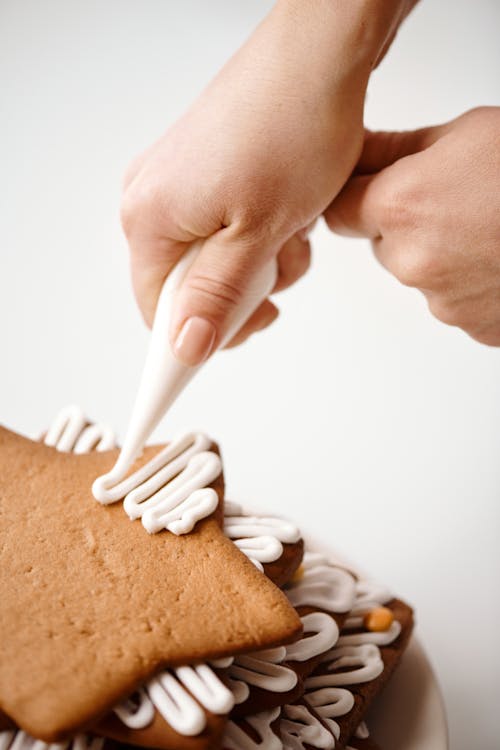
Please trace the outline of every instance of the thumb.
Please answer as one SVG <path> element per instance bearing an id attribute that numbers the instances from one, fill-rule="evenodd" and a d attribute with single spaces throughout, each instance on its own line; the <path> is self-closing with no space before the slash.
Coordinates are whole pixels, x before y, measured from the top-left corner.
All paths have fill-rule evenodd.
<path id="1" fill-rule="evenodd" d="M 452 123 L 442 125 L 427 127 L 412 131 L 373 131 L 365 130 L 365 138 L 362 153 L 355 169 L 355 174 L 373 174 L 393 164 L 398 160 L 404 157 L 427 149 L 450 130 Z"/>
<path id="2" fill-rule="evenodd" d="M 234 335 L 238 327 L 244 324 L 245 320 L 238 321 L 242 303 L 256 275 L 273 253 L 262 253 L 249 238 L 232 237 L 231 227 L 226 227 L 208 238 L 187 273 L 176 296 L 170 333 L 171 344 L 176 357 L 186 365 L 195 366 L 206 360 L 227 338 L 229 334 Z M 255 307 L 263 300 L 256 299 Z M 247 318 L 253 313 L 250 309 Z"/>

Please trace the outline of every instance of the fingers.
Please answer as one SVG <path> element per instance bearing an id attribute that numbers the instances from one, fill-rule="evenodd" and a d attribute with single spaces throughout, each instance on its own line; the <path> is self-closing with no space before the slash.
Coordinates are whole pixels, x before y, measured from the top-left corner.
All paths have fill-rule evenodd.
<path id="1" fill-rule="evenodd" d="M 188 272 L 176 296 L 170 338 L 174 353 L 180 361 L 189 366 L 196 366 L 209 357 L 215 349 L 234 336 L 244 321 L 240 320 L 256 275 L 267 261 L 271 259 L 273 252 L 263 248 L 261 238 L 236 235 L 234 230 L 229 227 L 217 232 L 206 240 Z M 247 308 L 247 317 L 254 311 Z"/>
<path id="2" fill-rule="evenodd" d="M 157 239 L 145 238 L 143 242 L 139 239 L 129 242 L 130 250 L 130 263 L 132 283 L 135 296 L 144 321 L 148 327 L 152 326 L 158 300 L 164 281 L 175 264 L 189 246 L 188 243 L 159 238 Z"/>
<path id="3" fill-rule="evenodd" d="M 277 258 L 278 268 L 278 277 L 273 292 L 281 291 L 289 287 L 301 278 L 307 271 L 310 265 L 311 259 L 311 252 L 309 240 L 300 234 L 295 234 L 286 242 L 278 254 Z"/>
<path id="4" fill-rule="evenodd" d="M 365 138 L 362 153 L 355 169 L 356 174 L 372 174 L 380 171 L 406 156 L 420 152 L 429 147 L 438 140 L 451 129 L 453 123 L 447 123 L 443 125 L 426 127 L 413 131 L 365 131 Z"/>
<path id="5" fill-rule="evenodd" d="M 379 195 L 382 189 L 381 180 L 378 176 L 373 177 L 367 176 L 358 176 L 351 179 L 324 213 L 325 220 L 330 230 L 343 236 L 377 238 L 381 233 L 379 219 Z"/>
<path id="6" fill-rule="evenodd" d="M 279 309 L 267 298 L 257 309 L 238 332 L 225 347 L 231 348 L 239 345 L 248 339 L 251 335 L 268 327 L 276 320 L 279 315 Z"/>

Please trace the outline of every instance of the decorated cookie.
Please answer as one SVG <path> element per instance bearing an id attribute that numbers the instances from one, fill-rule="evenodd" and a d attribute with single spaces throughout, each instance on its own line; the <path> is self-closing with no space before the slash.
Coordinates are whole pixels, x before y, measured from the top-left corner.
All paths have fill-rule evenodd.
<path id="1" fill-rule="evenodd" d="M 303 693 L 303 684 L 296 671 L 286 663 L 286 646 L 282 646 L 274 648 L 237 656 L 227 670 L 226 682 L 235 695 L 235 704 L 231 716 L 240 717 L 262 712 L 266 709 L 274 708 L 294 699 Z"/>
<path id="2" fill-rule="evenodd" d="M 413 626 L 412 609 L 398 599 L 392 599 L 390 593 L 380 586 L 361 579 L 357 584 L 357 596 L 353 611 L 346 622 L 336 646 L 324 655 L 320 664 L 305 682 L 304 699 L 322 719 L 331 731 L 337 741 L 336 748 L 343 748 L 349 738 L 356 729 L 374 699 L 384 687 L 397 665 L 407 645 Z M 392 611 L 393 618 L 386 631 L 372 631 L 365 628 L 364 619 L 367 612 L 383 605 Z"/>
<path id="3" fill-rule="evenodd" d="M 304 546 L 299 529 L 295 525 L 284 519 L 276 517 L 251 514 L 245 512 L 239 504 L 225 500 L 225 506 L 224 529 L 225 533 L 247 557 L 277 585 L 282 586 L 292 578 L 302 561 Z"/>
<path id="4" fill-rule="evenodd" d="M 279 732 L 280 708 L 276 707 L 245 718 L 236 719 L 229 722 L 222 741 L 222 750 L 282 750 L 283 746 Z"/>
<path id="5" fill-rule="evenodd" d="M 301 622 L 280 591 L 256 570 L 223 534 L 212 515 L 197 521 L 193 532 L 179 536 L 193 521 L 204 501 L 190 498 L 199 488 L 212 506 L 214 494 L 219 504 L 224 490 L 219 459 L 208 440 L 189 435 L 166 449 L 148 448 L 119 494 L 124 494 L 125 514 L 119 502 L 104 506 L 96 502 L 89 491 L 93 479 L 109 470 L 117 456 L 116 450 L 72 455 L 26 439 L 1 428 L 0 451 L 2 466 L 2 518 L 0 528 L 0 624 L 1 634 L 0 709 L 24 730 L 47 741 L 57 740 L 89 723 L 150 679 L 163 665 L 182 665 L 290 642 L 300 633 Z M 214 457 L 209 466 L 196 456 L 209 453 Z M 129 518 L 142 519 L 132 524 Z"/>

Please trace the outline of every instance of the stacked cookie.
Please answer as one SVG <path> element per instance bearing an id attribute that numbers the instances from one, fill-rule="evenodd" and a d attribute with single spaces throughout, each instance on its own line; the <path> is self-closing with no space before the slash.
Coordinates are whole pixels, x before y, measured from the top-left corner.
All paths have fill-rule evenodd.
<path id="1" fill-rule="evenodd" d="M 93 480 L 108 470 L 116 457 L 113 433 L 102 425 L 89 423 L 77 408 L 63 409 L 39 443 L 1 429 L 2 511 L 0 531 L 1 591 L 0 750 L 42 750 L 49 743 L 89 750 L 120 744 L 165 749 L 221 748 L 228 750 L 373 747 L 362 722 L 370 704 L 389 679 L 410 637 L 412 610 L 381 587 L 360 578 L 328 558 L 305 548 L 298 528 L 281 519 L 252 514 L 224 499 L 222 468 L 216 445 L 202 435 L 188 435 L 161 450 L 149 447 L 129 478 L 96 504 L 89 491 Z"/>

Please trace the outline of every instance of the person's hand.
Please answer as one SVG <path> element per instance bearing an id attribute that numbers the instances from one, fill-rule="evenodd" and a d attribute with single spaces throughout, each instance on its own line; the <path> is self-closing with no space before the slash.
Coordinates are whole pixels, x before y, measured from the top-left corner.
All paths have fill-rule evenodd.
<path id="1" fill-rule="evenodd" d="M 481 343 L 500 347 L 500 107 L 483 107 L 471 111 L 446 124 L 410 132 L 367 132 L 363 152 L 354 175 L 324 213 L 330 229 L 339 234 L 371 238 L 376 258 L 403 284 L 420 289 L 427 298 L 430 311 L 441 321 L 461 328 Z"/>
<path id="2" fill-rule="evenodd" d="M 176 261 L 196 239 L 205 241 L 176 298 L 170 338 L 178 359 L 192 366 L 204 360 L 225 337 L 230 317 L 249 284 L 253 273 L 274 255 L 278 260 L 277 292 L 297 280 L 308 267 L 311 252 L 304 231 L 330 203 L 349 176 L 360 153 L 363 140 L 362 120 L 365 91 L 370 72 L 400 18 L 400 6 L 408 7 L 408 0 L 316 0 L 288 0 L 280 2 L 188 111 L 167 133 L 132 164 L 126 177 L 122 209 L 122 221 L 131 252 L 132 277 L 136 296 L 145 321 L 151 324 L 162 283 Z M 275 305 L 266 299 L 232 342 L 236 343 L 269 324 L 278 315 Z"/>

